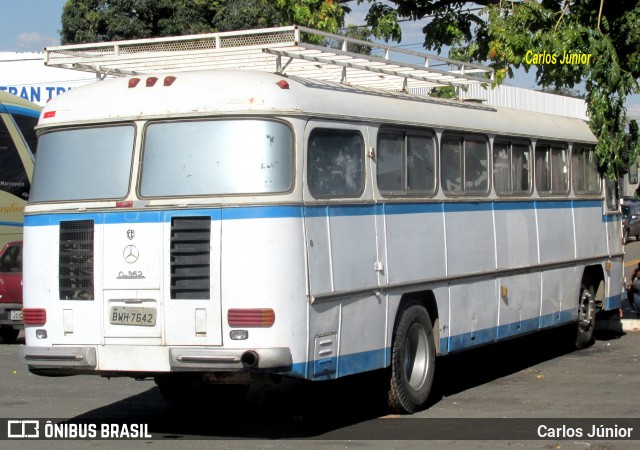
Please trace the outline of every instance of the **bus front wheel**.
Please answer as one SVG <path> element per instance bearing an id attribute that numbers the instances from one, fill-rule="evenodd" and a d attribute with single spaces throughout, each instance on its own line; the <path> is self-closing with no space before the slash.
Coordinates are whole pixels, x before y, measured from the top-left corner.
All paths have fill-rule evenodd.
<path id="1" fill-rule="evenodd" d="M 425 308 L 420 305 L 415 304 L 404 309 L 395 329 L 392 350 L 391 373 L 390 388 L 388 398 L 389 407 L 395 412 L 402 413 L 413 413 L 425 403 L 429 395 L 433 381 L 435 365 L 435 345 L 431 321 L 428 313 Z"/>

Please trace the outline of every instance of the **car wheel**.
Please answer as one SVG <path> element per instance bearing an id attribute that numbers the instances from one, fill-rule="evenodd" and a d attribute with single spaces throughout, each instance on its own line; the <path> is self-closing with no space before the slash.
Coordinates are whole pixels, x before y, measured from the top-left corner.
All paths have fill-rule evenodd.
<path id="1" fill-rule="evenodd" d="M 629 230 L 627 229 L 626 229 L 623 231 L 622 244 L 625 245 L 628 243 L 629 234 Z"/>

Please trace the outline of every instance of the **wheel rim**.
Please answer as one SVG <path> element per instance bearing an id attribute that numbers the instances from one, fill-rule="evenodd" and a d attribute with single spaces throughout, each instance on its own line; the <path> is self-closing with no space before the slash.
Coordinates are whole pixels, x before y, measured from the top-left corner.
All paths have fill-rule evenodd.
<path id="1" fill-rule="evenodd" d="M 429 360 L 427 335 L 426 331 L 422 325 L 418 323 L 414 323 L 409 329 L 406 335 L 405 340 L 404 371 L 410 387 L 415 390 L 419 390 L 425 382 L 429 367 Z"/>
<path id="2" fill-rule="evenodd" d="M 592 325 L 594 314 L 594 308 L 593 295 L 587 289 L 583 289 L 580 300 L 579 322 L 579 326 L 581 331 L 588 331 Z"/>

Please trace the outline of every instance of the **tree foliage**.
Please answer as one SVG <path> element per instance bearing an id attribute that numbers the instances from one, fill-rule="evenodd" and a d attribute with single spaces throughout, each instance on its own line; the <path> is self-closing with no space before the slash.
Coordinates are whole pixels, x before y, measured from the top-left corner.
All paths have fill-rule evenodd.
<path id="1" fill-rule="evenodd" d="M 640 143 L 637 137 L 637 124 L 633 121 L 628 123 L 624 103 L 629 95 L 639 92 L 638 81 L 640 77 L 640 4 L 635 0 L 600 1 L 592 0 L 523 0 L 518 2 L 503 0 L 480 0 L 469 2 L 450 0 L 391 0 L 396 18 L 419 20 L 426 18 L 430 19 L 423 29 L 425 37 L 424 48 L 440 52 L 446 47 L 451 47 L 450 56 L 456 59 L 487 63 L 495 69 L 496 84 L 514 75 L 514 69 L 535 70 L 537 82 L 544 88 L 551 87 L 556 90 L 570 89 L 584 81 L 590 128 L 598 138 L 596 150 L 603 171 L 611 178 L 625 171 L 640 152 Z M 377 7 L 380 13 L 367 16 L 370 25 L 381 33 L 389 28 L 385 22 L 391 18 L 389 8 Z M 559 64 L 565 53 L 592 54 L 588 64 Z M 527 55 L 530 50 L 529 56 L 544 53 L 557 55 L 556 63 L 535 63 Z M 357 0 L 377 5 L 379 0 Z"/>
<path id="2" fill-rule="evenodd" d="M 514 69 L 535 70 L 537 81 L 544 89 L 551 88 L 557 91 L 574 88 L 576 84 L 584 82 L 591 129 L 598 138 L 596 149 L 603 171 L 612 178 L 627 169 L 629 158 L 636 158 L 640 148 L 636 124 L 632 122 L 627 133 L 625 101 L 628 96 L 639 91 L 640 67 L 640 6 L 637 0 L 598 1 L 594 0 L 477 0 L 469 2 L 456 0 L 236 0 L 68 0 L 63 11 L 61 36 L 63 44 L 190 34 L 296 24 L 335 33 L 343 27 L 350 4 L 368 4 L 366 20 L 374 36 L 381 39 L 401 41 L 400 20 L 424 20 L 424 48 L 439 53 L 449 47 L 451 58 L 487 63 L 495 69 L 495 84 L 514 76 Z M 591 54 L 588 64 L 559 64 L 565 52 Z M 533 61 L 528 55 L 545 53 L 557 55 L 556 63 Z"/>

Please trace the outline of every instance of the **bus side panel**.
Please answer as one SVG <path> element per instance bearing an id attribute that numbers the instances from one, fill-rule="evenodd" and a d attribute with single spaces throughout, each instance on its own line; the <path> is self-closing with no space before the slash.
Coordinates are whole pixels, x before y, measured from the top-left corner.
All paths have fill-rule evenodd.
<path id="1" fill-rule="evenodd" d="M 490 203 L 448 203 L 444 204 L 445 218 L 446 240 L 447 255 L 446 260 L 447 276 L 478 273 L 495 270 L 496 266 L 496 251 L 494 235 L 494 225 L 492 208 Z"/>
<path id="2" fill-rule="evenodd" d="M 301 207 L 293 207 L 282 210 L 266 207 L 262 208 L 230 208 L 222 210 L 221 249 L 221 262 L 222 340 L 225 348 L 245 348 L 290 347 L 295 371 L 303 370 L 307 353 L 307 306 L 304 241 Z M 230 332 L 233 328 L 228 325 L 228 310 L 236 309 L 271 308 L 275 313 L 275 323 L 270 327 L 248 327 L 248 340 L 230 340 Z"/>
<path id="3" fill-rule="evenodd" d="M 535 222 L 535 211 L 531 202 L 501 202 L 494 204 L 495 225 L 496 231 L 497 265 L 498 269 L 506 269 L 532 266 L 538 264 L 538 249 L 537 232 Z"/>
<path id="4" fill-rule="evenodd" d="M 386 327 L 386 296 L 379 294 L 361 298 L 344 300 L 341 305 L 340 336 L 338 368 L 338 376 L 343 376 L 381 368 L 385 366 L 387 349 L 385 345 L 386 337 L 385 333 Z"/>
<path id="5" fill-rule="evenodd" d="M 498 306 L 495 280 L 486 280 L 459 284 L 450 286 L 450 311 L 452 319 L 450 326 L 449 349 L 451 352 L 495 341 L 497 337 Z"/>
<path id="6" fill-rule="evenodd" d="M 577 320 L 578 306 L 579 285 L 582 274 L 578 274 L 579 268 L 573 267 L 555 269 L 542 272 L 542 299 L 540 315 L 540 328 L 552 327 Z"/>
<path id="7" fill-rule="evenodd" d="M 540 263 L 567 263 L 575 259 L 575 255 L 574 232 L 572 210 L 569 202 L 536 202 L 539 235 L 540 257 Z"/>
<path id="8" fill-rule="evenodd" d="M 379 284 L 375 267 L 378 260 L 376 241 L 376 221 L 375 217 L 376 207 L 371 205 L 344 206 L 329 207 L 329 228 L 334 290 L 339 291 L 345 291 L 364 288 L 374 288 Z"/>
<path id="9" fill-rule="evenodd" d="M 602 201 L 573 201 L 574 208 L 573 210 L 575 222 L 576 244 L 576 257 L 579 258 L 589 257 L 595 255 L 603 255 L 607 254 L 606 223 L 602 214 Z"/>
<path id="10" fill-rule="evenodd" d="M 498 340 L 538 330 L 541 304 L 541 288 L 540 284 L 541 276 L 539 273 L 531 273 L 502 278 L 498 280 L 499 310 L 499 325 L 497 333 Z"/>
<path id="11" fill-rule="evenodd" d="M 389 283 L 401 283 L 441 277 L 445 276 L 445 265 L 441 263 L 445 259 L 444 228 L 442 209 L 442 203 L 436 204 L 408 205 L 384 205 L 385 235 L 385 241 L 387 253 L 386 275 Z"/>

